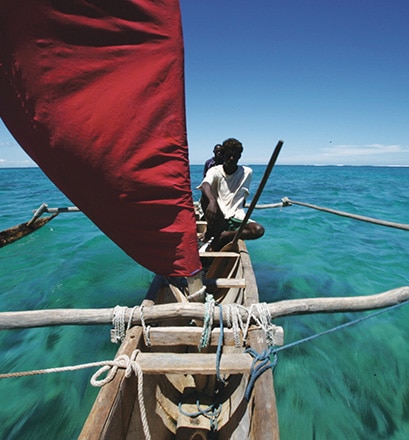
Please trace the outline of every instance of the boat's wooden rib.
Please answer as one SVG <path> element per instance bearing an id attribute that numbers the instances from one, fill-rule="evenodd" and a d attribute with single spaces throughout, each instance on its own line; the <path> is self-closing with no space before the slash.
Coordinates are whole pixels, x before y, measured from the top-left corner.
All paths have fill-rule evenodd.
<path id="1" fill-rule="evenodd" d="M 244 439 L 263 440 L 278 440 L 278 426 L 272 375 L 270 369 L 256 381 L 249 403 L 244 397 L 253 357 L 244 352 L 244 347 L 236 348 L 232 330 L 225 328 L 223 334 L 223 352 L 220 362 L 220 373 L 226 382 L 225 386 L 216 380 L 216 354 L 220 333 L 220 328 L 214 328 L 211 333 L 208 346 L 200 351 L 198 347 L 202 334 L 201 321 L 193 323 L 184 317 L 171 324 L 156 325 L 149 330 L 150 348 L 145 345 L 142 328 L 138 325 L 130 329 L 118 352 L 130 356 L 135 349 L 141 350 L 136 359 L 144 373 L 144 403 L 151 434 L 153 440 L 181 439 L 197 440 L 210 438 L 240 440 Z M 137 380 L 135 376 L 125 379 L 123 370 L 119 370 L 116 378 L 102 388 L 80 435 L 79 440 L 121 439 L 125 440 L 145 438 L 137 394 Z M 259 301 L 257 286 L 245 242 L 239 241 L 238 251 L 220 258 L 235 259 L 235 264 L 218 265 L 217 279 L 203 279 L 205 285 L 210 286 L 217 301 L 226 304 L 236 303 L 247 307 Z M 159 304 L 171 301 L 185 302 L 186 287 L 180 288 L 168 283 L 160 283 L 156 279 L 156 286 L 160 289 L 154 301 Z M 254 328 L 248 333 L 247 344 L 260 353 L 266 348 L 264 331 Z M 198 401 L 201 408 L 219 408 L 211 429 L 210 416 L 198 415 Z M 220 255 L 214 256 L 207 253 L 204 258 L 219 259 Z M 228 273 L 222 271 L 227 268 Z"/>

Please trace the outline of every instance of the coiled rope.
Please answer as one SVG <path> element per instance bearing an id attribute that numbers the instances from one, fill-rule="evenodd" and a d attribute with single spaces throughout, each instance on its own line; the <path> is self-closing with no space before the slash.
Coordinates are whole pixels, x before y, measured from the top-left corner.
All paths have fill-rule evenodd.
<path id="1" fill-rule="evenodd" d="M 203 329 L 199 345 L 198 347 L 199 351 L 204 348 L 208 346 L 210 339 L 213 323 L 213 318 L 215 303 L 215 301 L 212 294 L 207 294 L 206 297 Z"/>
<path id="2" fill-rule="evenodd" d="M 118 305 L 114 307 L 113 312 L 112 323 L 113 327 L 110 332 L 111 342 L 116 344 L 120 343 L 124 340 L 126 333 L 130 328 L 132 324 L 133 316 L 136 310 L 140 307 L 140 312 L 141 324 L 143 328 L 144 335 L 147 346 L 150 346 L 149 332 L 150 328 L 145 326 L 143 311 L 144 306 L 135 306 L 131 309 L 126 327 L 125 326 L 125 317 L 129 307 L 120 306 Z"/>

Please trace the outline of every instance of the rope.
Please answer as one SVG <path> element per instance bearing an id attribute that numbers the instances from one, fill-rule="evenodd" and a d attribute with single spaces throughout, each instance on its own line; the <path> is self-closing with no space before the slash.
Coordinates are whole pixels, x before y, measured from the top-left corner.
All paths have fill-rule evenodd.
<path id="1" fill-rule="evenodd" d="M 130 358 L 126 355 L 121 355 L 116 358 L 112 366 L 106 365 L 99 369 L 91 378 L 91 386 L 100 387 L 110 382 L 115 376 L 118 369 L 119 368 L 125 369 L 125 377 L 128 378 L 134 373 L 137 378 L 138 384 L 137 388 L 138 394 L 138 400 L 142 425 L 146 440 L 151 440 L 151 436 L 146 413 L 146 409 L 144 401 L 143 390 L 143 372 L 140 364 L 136 362 L 136 358 L 140 351 L 141 350 L 134 350 Z M 108 373 L 104 379 L 100 380 L 97 378 L 108 370 Z"/>
<path id="2" fill-rule="evenodd" d="M 225 306 L 226 314 L 227 318 L 226 319 L 227 325 L 233 329 L 233 338 L 235 343 L 235 347 L 239 348 L 246 342 L 252 318 L 265 333 L 268 346 L 272 346 L 275 344 L 274 335 L 275 326 L 271 324 L 272 318 L 269 309 L 266 303 L 258 303 L 256 304 L 252 304 L 249 309 L 237 304 L 230 304 Z M 240 311 L 241 310 L 247 313 L 247 318 L 244 324 Z M 242 342 L 240 339 L 240 329 L 242 333 Z M 254 310 L 258 312 L 256 314 Z"/>
<path id="3" fill-rule="evenodd" d="M 111 337 L 111 342 L 117 344 L 123 341 L 125 334 L 125 314 L 128 308 L 116 305 L 113 312 L 112 324 L 114 328 L 110 331 Z"/>
<path id="4" fill-rule="evenodd" d="M 356 319 L 321 332 L 280 347 L 270 347 L 261 353 L 259 353 L 250 347 L 245 351 L 254 357 L 250 370 L 249 382 L 246 388 L 245 395 L 246 400 L 249 401 L 256 380 L 267 370 L 276 366 L 278 361 L 278 352 L 282 351 L 312 340 L 324 335 L 329 334 L 342 329 L 359 323 L 363 321 L 377 316 L 402 306 L 409 303 L 409 299 L 405 301 Z M 271 356 L 273 356 L 273 361 L 269 361 Z"/>
<path id="5" fill-rule="evenodd" d="M 245 352 L 250 354 L 254 358 L 250 369 L 249 380 L 246 388 L 245 395 L 245 400 L 249 401 L 256 381 L 264 372 L 271 368 L 274 368 L 277 363 L 277 356 L 273 347 L 268 348 L 261 353 L 258 353 L 255 349 L 251 348 L 246 349 Z M 274 357 L 273 363 L 270 361 L 270 357 L 273 353 Z"/>
<path id="6" fill-rule="evenodd" d="M 142 424 L 146 440 L 151 440 L 151 437 L 146 414 L 146 410 L 144 402 L 143 391 L 143 372 L 141 366 L 136 362 L 136 358 L 140 350 L 135 350 L 132 354 L 130 359 L 127 355 L 121 355 L 113 360 L 108 360 L 83 364 L 80 365 L 43 369 L 29 371 L 0 374 L 0 379 L 31 376 L 35 375 L 48 374 L 60 372 L 75 371 L 88 368 L 101 367 L 97 372 L 93 374 L 90 380 L 91 386 L 100 387 L 112 381 L 116 375 L 118 369 L 125 369 L 125 377 L 128 378 L 134 373 L 138 380 L 138 399 Z M 107 373 L 105 379 L 98 379 L 103 373 Z"/>
<path id="7" fill-rule="evenodd" d="M 226 313 L 226 320 L 228 327 L 232 328 L 233 332 L 233 338 L 236 348 L 240 348 L 244 342 L 247 336 L 247 332 L 248 328 L 243 322 L 241 315 L 239 311 L 240 308 L 248 313 L 248 310 L 244 307 L 240 305 L 236 304 L 229 304 L 224 306 Z M 240 336 L 240 329 L 242 333 L 242 339 Z"/>
<path id="8" fill-rule="evenodd" d="M 126 330 L 127 331 L 131 328 L 132 324 L 133 317 L 134 313 L 138 308 L 140 306 L 134 306 L 131 310 Z"/>
<path id="9" fill-rule="evenodd" d="M 104 366 L 108 365 L 113 366 L 115 365 L 115 361 L 101 361 L 89 363 L 73 366 L 59 367 L 44 369 L 33 370 L 29 371 L 19 372 L 6 373 L 0 374 L 0 379 L 9 378 L 22 377 L 38 375 L 55 373 L 71 371 L 75 371 L 83 369 Z"/>
<path id="10" fill-rule="evenodd" d="M 317 338 L 324 335 L 332 333 L 336 331 L 359 323 L 363 321 L 377 316 L 409 303 L 409 299 L 400 303 L 390 306 L 386 308 L 370 314 L 345 323 L 329 329 L 323 331 L 291 343 L 278 347 L 274 348 L 274 353 L 278 353 L 278 352 L 301 344 L 305 342 L 308 342 Z"/>
<path id="11" fill-rule="evenodd" d="M 220 414 L 222 409 L 222 405 L 220 403 L 216 404 L 210 404 L 207 408 L 203 409 L 200 404 L 199 400 L 197 399 L 196 404 L 198 411 L 193 413 L 188 413 L 182 409 L 182 402 L 179 402 L 179 405 L 178 405 L 180 413 L 187 417 L 196 418 L 202 415 L 210 420 L 210 430 L 214 432 L 218 430 L 218 418 Z"/>
<path id="12" fill-rule="evenodd" d="M 257 310 L 259 316 L 258 318 L 253 314 L 250 315 L 249 322 L 252 316 L 260 327 L 261 327 L 265 334 L 267 343 L 269 347 L 275 345 L 274 336 L 274 327 L 271 322 L 272 320 L 270 312 L 266 303 L 256 303 L 255 306 Z"/>
<path id="13" fill-rule="evenodd" d="M 146 326 L 143 312 L 144 306 L 141 306 L 140 309 L 140 314 L 141 322 L 145 343 L 147 347 L 151 347 L 150 332 L 150 326 Z"/>
<path id="14" fill-rule="evenodd" d="M 206 297 L 204 319 L 203 329 L 200 342 L 198 347 L 199 351 L 203 348 L 207 347 L 209 343 L 213 324 L 213 314 L 214 310 L 215 302 L 213 295 L 209 294 Z"/>

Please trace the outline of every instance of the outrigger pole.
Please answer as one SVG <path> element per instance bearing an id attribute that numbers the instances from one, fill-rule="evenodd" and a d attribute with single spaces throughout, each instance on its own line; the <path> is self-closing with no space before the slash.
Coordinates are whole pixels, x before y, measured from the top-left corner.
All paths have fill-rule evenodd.
<path id="1" fill-rule="evenodd" d="M 399 288 L 376 294 L 365 296 L 326 298 L 311 298 L 279 301 L 266 305 L 272 319 L 280 317 L 319 313 L 351 312 L 366 311 L 385 308 L 409 301 L 409 286 L 404 286 Z M 112 324 L 114 309 L 109 307 L 104 309 L 57 309 L 30 311 L 8 312 L 0 312 L 0 329 L 12 329 L 31 328 L 64 325 L 103 325 Z M 172 303 L 143 307 L 143 319 L 148 323 L 171 321 L 176 318 L 203 319 L 205 308 L 205 304 L 195 303 Z M 141 325 L 142 321 L 140 307 L 134 308 L 127 308 L 125 315 L 126 322 L 131 317 L 131 325 Z M 215 309 L 213 319 L 214 323 L 220 323 L 220 313 Z M 247 319 L 248 311 L 244 307 L 239 311 L 243 319 Z"/>

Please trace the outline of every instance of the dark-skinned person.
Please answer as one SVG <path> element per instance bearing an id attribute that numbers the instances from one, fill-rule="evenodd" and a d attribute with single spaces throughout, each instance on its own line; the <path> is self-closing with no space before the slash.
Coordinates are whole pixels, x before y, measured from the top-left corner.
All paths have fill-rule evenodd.
<path id="1" fill-rule="evenodd" d="M 213 149 L 213 157 L 207 160 L 205 163 L 203 171 L 203 177 L 204 177 L 209 169 L 214 166 L 218 165 L 223 164 L 222 145 L 220 144 L 216 144 Z"/>
<path id="2" fill-rule="evenodd" d="M 243 151 L 243 144 L 235 138 L 229 138 L 223 142 L 222 147 L 224 159 L 222 165 L 217 165 L 209 169 L 198 188 L 202 191 L 202 206 L 207 224 L 207 231 L 204 239 L 208 250 L 219 250 L 233 239 L 236 230 L 239 229 L 245 216 L 245 201 L 249 194 L 252 175 L 252 169 L 246 166 L 237 165 Z M 264 233 L 264 226 L 250 219 L 245 226 L 239 238 L 247 240 L 260 238 Z"/>

